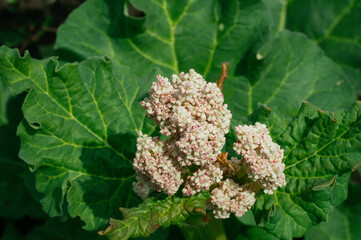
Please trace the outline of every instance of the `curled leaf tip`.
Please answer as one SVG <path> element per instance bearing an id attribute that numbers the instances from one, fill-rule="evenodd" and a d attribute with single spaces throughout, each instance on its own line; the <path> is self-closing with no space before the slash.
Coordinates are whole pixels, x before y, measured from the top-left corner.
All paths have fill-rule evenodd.
<path id="1" fill-rule="evenodd" d="M 329 183 L 327 183 L 319 185 L 313 187 L 312 190 L 316 191 L 322 189 L 320 188 L 324 188 L 330 186 L 334 183 L 335 183 L 336 179 L 336 176 L 334 176 Z"/>
<path id="2" fill-rule="evenodd" d="M 110 218 L 110 225 L 103 231 L 98 231 L 98 235 L 101 235 L 102 236 L 107 234 L 112 230 L 114 226 L 113 227 L 112 220 L 114 219 Z"/>
<path id="3" fill-rule="evenodd" d="M 320 109 L 318 109 L 318 112 L 323 114 L 327 114 L 331 119 L 331 121 L 336 122 L 337 122 L 337 121 L 336 117 L 334 113 L 330 113 L 322 110 Z"/>

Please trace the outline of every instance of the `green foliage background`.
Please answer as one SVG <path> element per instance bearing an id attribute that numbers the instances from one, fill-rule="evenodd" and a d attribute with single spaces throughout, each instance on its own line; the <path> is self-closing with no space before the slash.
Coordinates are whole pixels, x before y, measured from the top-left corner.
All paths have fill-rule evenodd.
<path id="1" fill-rule="evenodd" d="M 250 1 L 246 0 L 198 1 L 135 0 L 131 1 L 101 0 L 88 0 L 70 14 L 65 23 L 58 29 L 55 47 L 55 57 L 36 61 L 27 54 L 21 58 L 17 51 L 4 46 L 0 48 L 0 143 L 0 217 L 7 222 L 2 239 L 77 239 L 105 239 L 95 233 L 80 230 L 80 226 L 89 231 L 104 230 L 110 217 L 123 218 L 117 207 L 136 207 L 141 201 L 130 188 L 135 175 L 130 164 L 135 152 L 136 133 L 158 134 L 157 129 L 140 105 L 156 75 L 170 76 L 193 68 L 209 81 L 215 81 L 220 73 L 222 62 L 228 62 L 230 70 L 223 92 L 233 115 L 232 126 L 259 121 L 265 123 L 271 130 L 272 136 L 285 150 L 287 185 L 271 196 L 261 194 L 253 210 L 255 221 L 233 218 L 226 220 L 224 225 L 228 239 L 273 239 L 271 233 L 278 238 L 289 239 L 305 235 L 305 239 L 332 239 L 327 234 L 331 228 L 339 239 L 360 239 L 360 233 L 355 225 L 361 206 L 356 196 L 360 193 L 360 185 L 350 185 L 350 198 L 335 210 L 333 209 L 347 198 L 351 170 L 361 162 L 361 117 L 360 103 L 353 103 L 361 91 L 360 61 L 361 57 L 361 32 L 357 25 L 361 18 L 361 1 L 292 0 L 287 2 L 282 0 Z M 119 223 L 120 229 L 113 239 L 121 239 L 122 231 L 128 236 L 144 236 L 156 231 L 148 227 L 157 222 L 153 214 L 169 216 L 161 223 L 166 225 L 182 222 L 191 211 L 184 211 L 184 204 L 172 205 L 176 198 L 169 201 L 169 206 L 177 206 L 173 212 L 160 207 L 146 217 L 138 217 L 139 211 L 149 212 L 149 207 L 141 207 L 128 215 L 143 220 L 136 224 L 130 219 Z M 40 225 L 25 234 L 18 231 L 14 223 L 25 216 L 40 220 Z M 152 236 L 156 239 L 174 239 L 175 227 L 170 230 L 159 230 Z M 144 13 L 144 17 L 129 16 L 129 3 Z M 234 136 L 232 132 L 227 137 L 227 151 L 233 154 L 231 148 Z M 256 223 L 269 232 L 256 228 Z M 16 97 L 11 97 L 22 92 L 27 92 Z M 315 227 L 311 226 L 329 220 Z"/>

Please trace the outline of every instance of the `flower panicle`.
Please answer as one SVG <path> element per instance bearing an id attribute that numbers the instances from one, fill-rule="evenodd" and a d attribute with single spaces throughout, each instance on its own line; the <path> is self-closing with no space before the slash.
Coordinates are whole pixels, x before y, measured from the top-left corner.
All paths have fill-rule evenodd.
<path id="1" fill-rule="evenodd" d="M 178 76 L 174 74 L 170 80 L 158 75 L 149 92 L 149 97 L 140 103 L 146 111 L 148 116 L 159 126 L 161 134 L 167 137 L 163 142 L 159 137 L 151 137 L 139 132 L 137 142 L 137 151 L 133 163 L 133 167 L 137 173 L 136 180 L 133 184 L 134 191 L 144 200 L 153 191 L 163 192 L 172 196 L 182 187 L 183 196 L 191 196 L 203 191 L 210 191 L 210 197 L 207 202 L 208 209 L 213 211 L 216 218 L 228 218 L 232 212 L 239 218 L 254 205 L 258 193 L 261 188 L 266 194 L 272 194 L 277 188 L 286 185 L 284 170 L 285 166 L 282 162 L 283 152 L 279 145 L 273 142 L 266 125 L 257 122 L 253 125 L 240 125 L 235 128 L 237 139 L 233 146 L 236 153 L 243 157 L 227 159 L 228 153 L 220 153 L 225 143 L 225 135 L 229 131 L 231 115 L 220 88 L 216 83 L 207 83 L 201 75 L 190 69 L 188 73 L 183 72 Z M 223 71 L 223 78 L 227 77 Z"/>

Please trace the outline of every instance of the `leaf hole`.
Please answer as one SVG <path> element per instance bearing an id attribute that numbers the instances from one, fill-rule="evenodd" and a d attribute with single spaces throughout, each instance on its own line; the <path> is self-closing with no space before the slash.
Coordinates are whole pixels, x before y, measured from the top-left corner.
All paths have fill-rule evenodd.
<path id="1" fill-rule="evenodd" d="M 36 122 L 32 123 L 29 123 L 32 128 L 35 129 L 40 129 L 41 125 L 40 123 Z"/>
<path id="2" fill-rule="evenodd" d="M 144 18 L 146 16 L 144 12 L 134 7 L 133 5 L 129 3 L 125 3 L 124 6 L 124 15 L 129 17 L 138 18 Z"/>

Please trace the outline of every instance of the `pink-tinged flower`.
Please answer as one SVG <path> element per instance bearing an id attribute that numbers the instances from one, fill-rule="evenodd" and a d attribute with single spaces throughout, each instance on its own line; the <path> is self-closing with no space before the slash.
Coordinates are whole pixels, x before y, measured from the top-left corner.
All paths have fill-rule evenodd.
<path id="1" fill-rule="evenodd" d="M 258 182 L 266 194 L 273 194 L 273 191 L 280 187 L 284 186 L 286 184 L 284 172 L 285 165 L 282 163 L 284 152 L 279 145 L 273 142 L 266 125 L 256 122 L 256 124 L 248 126 L 246 125 L 240 125 L 235 128 L 238 141 L 234 145 L 233 147 L 237 154 L 242 155 L 241 163 L 247 170 L 247 174 L 253 181 Z"/>
<path id="2" fill-rule="evenodd" d="M 158 76 L 149 93 L 151 95 L 140 104 L 147 110 L 147 115 L 154 120 L 156 124 L 160 127 L 160 133 L 169 137 L 165 143 L 167 151 L 172 157 L 178 161 L 181 166 L 202 165 L 214 163 L 225 142 L 225 135 L 229 130 L 231 114 L 227 108 L 227 104 L 223 104 L 223 95 L 215 83 L 207 83 L 201 75 L 190 69 L 189 73 L 181 73 L 180 76 L 172 75 L 172 84 L 170 84 L 169 79 Z"/>
<path id="3" fill-rule="evenodd" d="M 223 174 L 222 170 L 218 167 L 214 165 L 210 164 L 209 164 L 204 167 L 201 168 L 196 171 L 190 176 L 188 176 L 186 182 L 185 186 L 182 190 L 183 194 L 187 196 L 193 195 L 201 191 L 205 191 L 209 189 L 213 183 L 218 183 L 222 180 L 223 176 L 222 174 Z"/>
<path id="4" fill-rule="evenodd" d="M 137 140 L 137 152 L 133 162 L 133 167 L 138 175 L 137 182 L 133 184 L 135 192 L 144 199 L 148 196 L 149 191 L 154 189 L 158 191 L 162 191 L 170 195 L 174 195 L 183 181 L 181 177 L 181 172 L 176 161 L 167 155 L 165 154 L 162 141 L 158 138 L 149 137 L 139 132 L 139 137 Z M 140 189 L 143 185 L 146 189 Z"/>
<path id="5" fill-rule="evenodd" d="M 233 213 L 238 217 L 240 217 L 251 208 L 254 204 L 256 200 L 256 195 L 251 185 L 247 184 L 240 186 L 235 182 L 231 179 L 227 179 L 221 182 L 218 188 L 213 189 L 211 193 L 210 202 L 208 208 L 212 209 L 214 214 L 216 218 L 224 219 L 229 218 L 231 213 Z"/>

